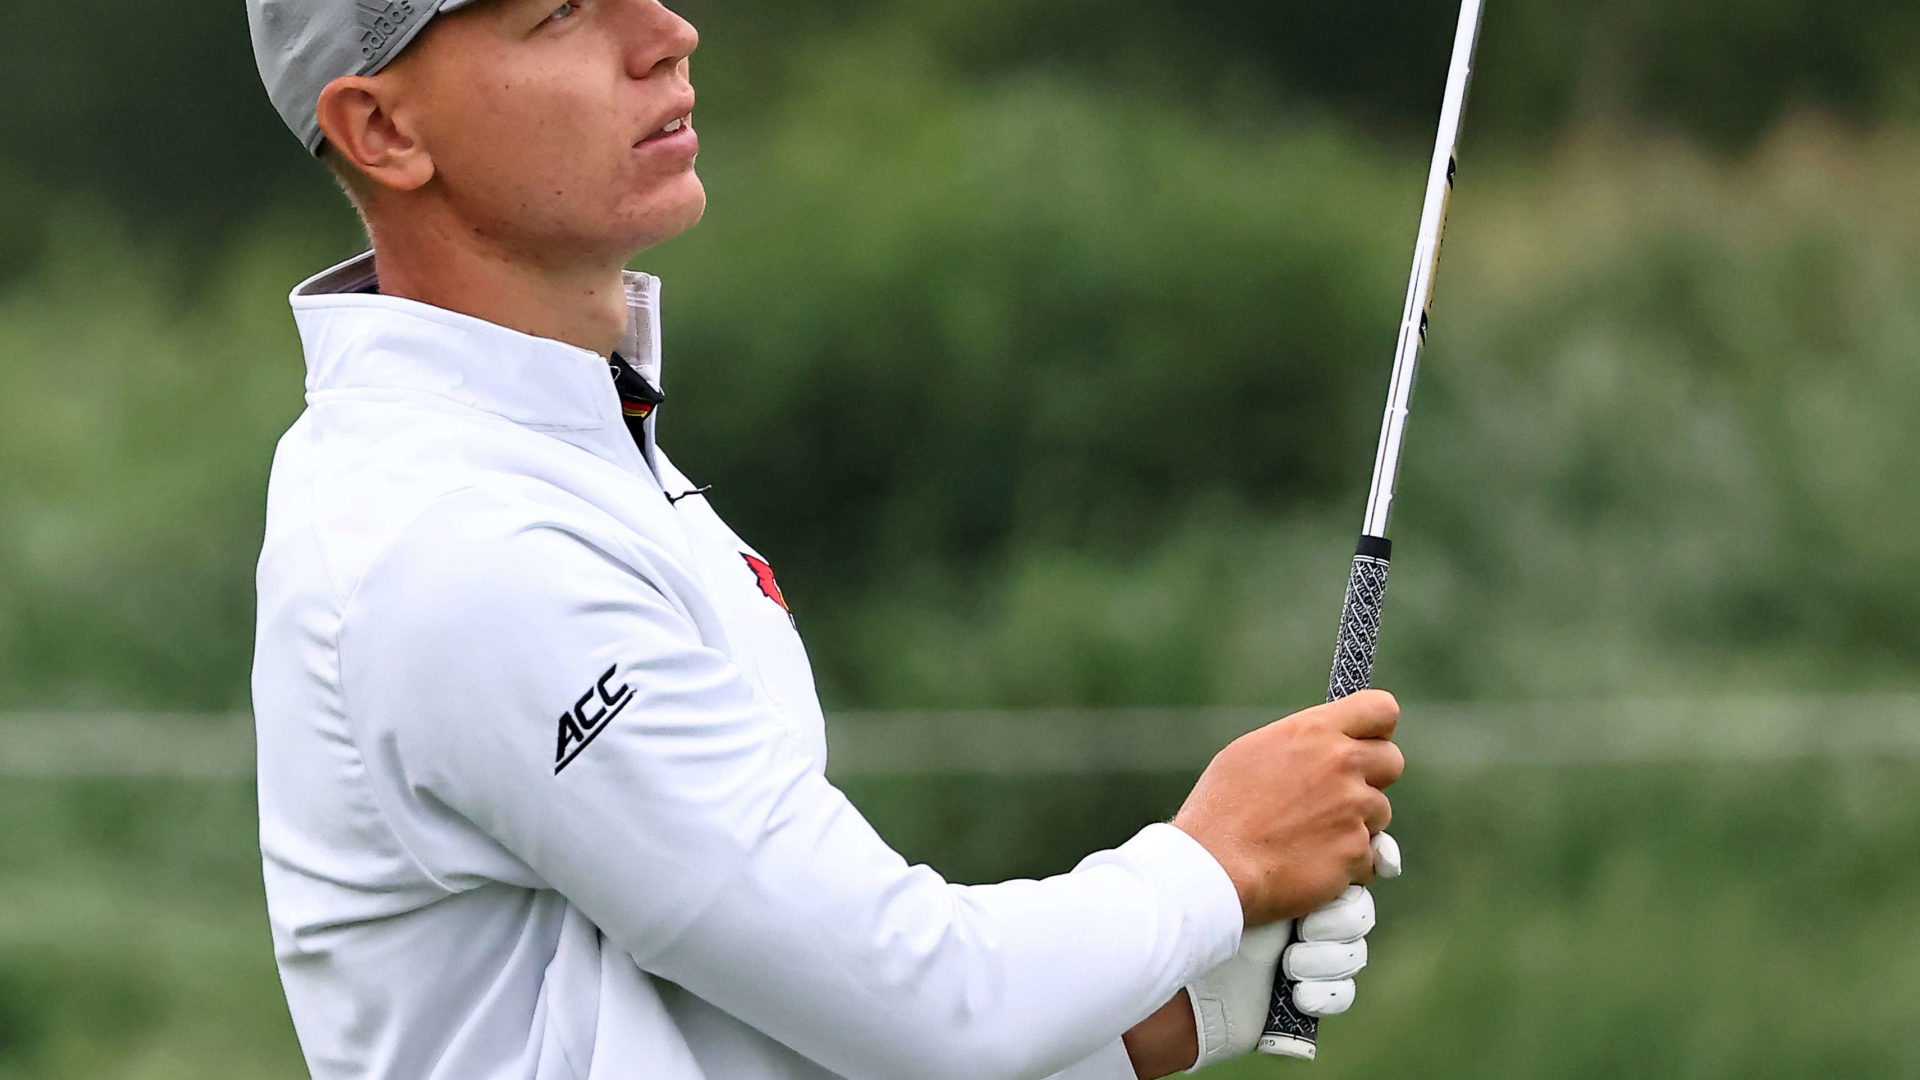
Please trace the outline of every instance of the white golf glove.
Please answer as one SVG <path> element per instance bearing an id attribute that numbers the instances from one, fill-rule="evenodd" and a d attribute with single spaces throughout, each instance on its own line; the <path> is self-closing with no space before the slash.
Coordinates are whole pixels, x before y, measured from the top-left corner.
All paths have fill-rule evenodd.
<path id="1" fill-rule="evenodd" d="M 1277 969 L 1283 964 L 1289 977 L 1296 979 L 1293 1004 L 1310 1017 L 1338 1015 L 1350 1008 L 1355 996 L 1354 976 L 1368 963 L 1366 936 L 1375 924 L 1374 900 L 1366 887 L 1349 886 L 1337 899 L 1299 921 L 1298 940 L 1293 941 L 1293 919 L 1246 931 L 1237 954 L 1187 987 L 1195 1018 L 1200 1052 L 1192 1071 L 1253 1051 L 1265 1025 Z M 1402 868 L 1399 848 L 1384 832 L 1373 837 L 1376 873 L 1381 880 L 1398 877 Z"/>

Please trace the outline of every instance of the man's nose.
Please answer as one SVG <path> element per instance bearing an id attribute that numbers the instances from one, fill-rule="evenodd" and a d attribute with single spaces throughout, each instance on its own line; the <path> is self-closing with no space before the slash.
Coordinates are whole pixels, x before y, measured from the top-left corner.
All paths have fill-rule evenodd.
<path id="1" fill-rule="evenodd" d="M 634 78 L 643 78 L 663 67 L 676 67 L 694 52 L 699 42 L 699 34 L 692 24 L 657 0 L 623 0 L 627 13 L 629 73 Z"/>

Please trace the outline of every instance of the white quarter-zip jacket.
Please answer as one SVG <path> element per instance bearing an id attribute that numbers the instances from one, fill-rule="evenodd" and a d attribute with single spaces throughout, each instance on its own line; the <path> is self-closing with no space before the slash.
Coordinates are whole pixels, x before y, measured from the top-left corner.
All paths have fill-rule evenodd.
<path id="1" fill-rule="evenodd" d="M 657 417 L 630 433 L 604 356 L 414 302 L 373 294 L 372 260 L 365 256 L 306 281 L 291 298 L 308 360 L 307 409 L 279 444 L 270 482 L 254 673 L 262 852 L 273 943 L 295 1026 L 312 1073 L 322 1080 L 1013 1080 L 1132 1080 L 1120 1034 L 1237 948 L 1242 926 L 1236 891 L 1220 865 L 1184 832 L 1161 824 L 1053 879 L 959 886 L 896 855 L 825 776 L 825 732 L 807 658 L 767 560 L 737 537 L 652 441 Z M 660 384 L 657 280 L 629 274 L 630 327 L 619 351 L 654 387 Z"/>

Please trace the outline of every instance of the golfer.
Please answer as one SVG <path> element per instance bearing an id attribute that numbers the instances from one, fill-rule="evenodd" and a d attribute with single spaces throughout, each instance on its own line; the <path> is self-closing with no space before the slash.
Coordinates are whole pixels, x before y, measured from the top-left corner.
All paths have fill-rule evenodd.
<path id="1" fill-rule="evenodd" d="M 827 747 L 808 661 L 770 559 L 736 535 L 655 440 L 663 405 L 660 282 L 623 269 L 632 256 L 690 229 L 704 213 L 690 67 L 696 29 L 654 0 L 247 0 L 256 57 L 270 97 L 294 133 L 333 170 L 363 216 L 374 250 L 298 285 L 291 298 L 307 361 L 306 410 L 278 445 L 269 488 L 254 673 L 262 852 L 274 950 L 306 1063 L 323 1080 L 977 1080 L 1153 1078 L 1247 1052 L 1257 1040 L 1290 918 L 1304 940 L 1283 953 L 1301 1008 L 1320 1016 L 1348 1006 L 1372 921 L 1371 881 L 1402 756 L 1391 741 L 1398 706 L 1378 691 L 1302 712 L 1237 740 L 1216 757 L 1177 816 L 1049 880 L 956 886 L 896 855 L 824 775 Z"/>

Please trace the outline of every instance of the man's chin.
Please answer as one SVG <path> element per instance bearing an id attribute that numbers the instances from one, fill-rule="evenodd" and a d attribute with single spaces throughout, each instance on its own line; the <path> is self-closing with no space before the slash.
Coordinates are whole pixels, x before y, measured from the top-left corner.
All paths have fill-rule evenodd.
<path id="1" fill-rule="evenodd" d="M 691 181 L 691 190 L 668 204 L 656 199 L 635 229 L 630 232 L 630 248 L 635 254 L 673 239 L 690 230 L 702 220 L 706 207 L 706 197 L 703 187 L 695 176 Z"/>

